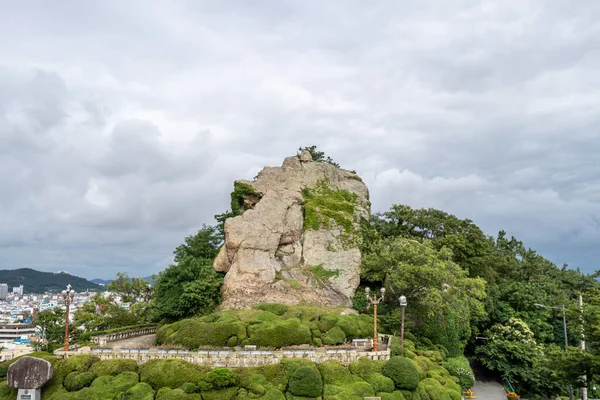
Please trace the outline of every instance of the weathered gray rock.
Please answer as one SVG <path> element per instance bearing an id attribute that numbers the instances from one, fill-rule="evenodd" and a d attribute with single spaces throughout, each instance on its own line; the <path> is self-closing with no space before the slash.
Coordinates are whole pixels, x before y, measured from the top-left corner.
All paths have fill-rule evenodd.
<path id="1" fill-rule="evenodd" d="M 360 235 L 360 222 L 368 220 L 370 213 L 368 188 L 355 173 L 341 169 L 327 163 L 313 162 L 309 152 L 305 151 L 298 157 L 287 157 L 281 167 L 265 167 L 254 181 L 236 181 L 234 193 L 241 215 L 225 221 L 225 243 L 213 264 L 216 271 L 227 272 L 222 290 L 222 308 L 249 308 L 257 303 L 272 302 L 295 304 L 303 302 L 324 306 L 351 306 L 351 298 L 359 284 L 361 255 L 358 247 L 362 239 Z M 310 214 L 306 221 L 305 214 Z"/>
<path id="2" fill-rule="evenodd" d="M 7 374 L 7 384 L 9 388 L 28 389 L 39 389 L 52 378 L 52 364 L 45 360 L 39 358 L 24 356 L 9 366 Z"/>

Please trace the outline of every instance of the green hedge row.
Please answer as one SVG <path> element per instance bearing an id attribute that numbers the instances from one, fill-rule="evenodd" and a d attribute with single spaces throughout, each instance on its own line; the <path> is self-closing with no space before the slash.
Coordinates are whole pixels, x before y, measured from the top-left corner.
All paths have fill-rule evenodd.
<path id="1" fill-rule="evenodd" d="M 413 359 L 396 356 L 387 361 L 374 361 L 364 357 L 346 367 L 336 361 L 331 360 L 317 365 L 306 359 L 285 359 L 275 365 L 231 370 L 224 368 L 211 369 L 207 367 L 195 365 L 179 359 L 153 360 L 139 366 L 132 360 L 120 359 L 101 362 L 96 356 L 80 355 L 63 360 L 50 356 L 44 357 L 54 364 L 54 375 L 50 382 L 43 387 L 42 400 L 172 400 L 176 399 L 215 400 L 298 400 L 302 399 L 337 400 L 361 400 L 365 397 L 378 396 L 387 400 L 459 400 L 461 390 L 457 380 L 433 358 L 418 355 Z M 16 396 L 16 391 L 7 388 L 5 380 L 0 385 L 0 400 L 13 400 Z"/>
<path id="2" fill-rule="evenodd" d="M 157 331 L 157 343 L 162 344 L 180 345 L 192 349 L 209 346 L 227 347 L 240 346 L 251 344 L 263 347 L 281 348 L 287 346 L 306 344 L 318 346 L 327 345 L 340 345 L 357 338 L 369 338 L 373 336 L 373 318 L 368 315 L 339 315 L 340 310 L 306 306 L 287 306 L 280 304 L 259 304 L 252 310 L 228 310 L 215 313 L 199 318 L 192 318 L 161 326 Z"/>

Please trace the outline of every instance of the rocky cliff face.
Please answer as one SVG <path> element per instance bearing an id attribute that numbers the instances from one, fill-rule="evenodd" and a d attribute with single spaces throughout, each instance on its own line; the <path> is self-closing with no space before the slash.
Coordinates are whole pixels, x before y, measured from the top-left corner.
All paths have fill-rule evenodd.
<path id="1" fill-rule="evenodd" d="M 266 302 L 293 304 L 304 302 L 324 306 L 351 306 L 351 298 L 359 284 L 361 255 L 358 247 L 362 240 L 360 224 L 369 221 L 370 205 L 367 187 L 356 174 L 325 163 L 313 162 L 309 152 L 304 151 L 299 157 L 287 157 L 281 167 L 265 167 L 254 181 L 236 181 L 232 195 L 232 210 L 239 215 L 225 221 L 225 243 L 213 264 L 217 271 L 226 272 L 222 293 L 222 307 L 239 309 Z"/>

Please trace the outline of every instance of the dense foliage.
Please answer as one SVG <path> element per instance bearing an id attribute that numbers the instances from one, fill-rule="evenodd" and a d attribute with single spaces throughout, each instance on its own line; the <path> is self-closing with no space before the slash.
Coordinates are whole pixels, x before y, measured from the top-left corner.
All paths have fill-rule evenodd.
<path id="1" fill-rule="evenodd" d="M 306 344 L 317 345 L 341 345 L 355 338 L 371 337 L 373 333 L 373 318 L 367 315 L 339 315 L 340 310 L 307 306 L 290 306 L 266 304 L 259 304 L 252 310 L 230 310 L 222 311 L 198 318 L 185 319 L 174 323 L 161 326 L 157 333 L 157 343 L 178 345 L 193 349 L 214 346 L 223 347 L 253 344 L 263 347 L 279 348 L 289 346 Z M 264 309 L 276 311 L 277 314 Z"/>
<path id="2" fill-rule="evenodd" d="M 80 355 L 61 360 L 47 354 L 42 356 L 54 365 L 54 377 L 43 387 L 42 400 L 102 400 L 106 399 L 151 400 L 179 399 L 214 400 L 243 400 L 258 399 L 267 400 L 308 399 L 339 400 L 361 400 L 365 397 L 376 396 L 389 400 L 460 399 L 460 387 L 457 379 L 442 367 L 441 362 L 437 357 L 428 358 L 423 355 L 428 351 L 418 351 L 420 355 L 413 354 L 413 358 L 394 357 L 391 361 L 374 361 L 364 357 L 346 367 L 336 361 L 331 360 L 317 365 L 307 359 L 295 358 L 284 359 L 278 364 L 252 368 L 231 369 L 223 368 L 211 369 L 175 359 L 155 360 L 149 361 L 138 367 L 134 360 L 121 360 L 101 361 L 96 357 Z M 7 388 L 5 380 L 0 385 L 0 400 L 13 400 L 16 396 L 16 390 Z M 409 371 L 411 381 L 407 386 L 404 376 Z M 407 346 L 414 349 L 415 344 L 407 340 Z M 0 364 L 6 368 L 14 360 Z M 388 373 L 395 377 L 396 381 L 386 377 Z"/>
<path id="3" fill-rule="evenodd" d="M 158 319 L 164 319 L 175 320 L 192 316 L 210 313 L 220 301 L 220 287 L 224 277 L 213 269 L 213 261 L 217 254 L 221 242 L 221 238 L 216 228 L 204 225 L 196 234 L 186 237 L 185 243 L 177 247 L 175 251 L 174 263 L 155 277 L 155 284 L 152 305 Z"/>
<path id="4" fill-rule="evenodd" d="M 10 288 L 23 284 L 25 293 L 60 293 L 65 289 L 69 283 L 76 292 L 91 291 L 100 291 L 103 289 L 101 286 L 82 278 L 63 272 L 55 273 L 38 271 L 28 268 L 22 268 L 11 270 L 0 270 L 0 275 L 2 278 L 2 283 L 7 283 Z"/>
<path id="5" fill-rule="evenodd" d="M 363 268 L 361 285 L 385 286 L 393 297 L 380 308 L 383 329 L 395 331 L 399 325 L 398 294 L 408 297 L 407 318 L 408 330 L 418 336 L 444 346 L 452 356 L 459 356 L 464 350 L 488 368 L 509 379 L 520 394 L 533 398 L 558 394 L 565 396 L 568 382 L 576 387 L 582 384 L 581 376 L 587 367 L 588 383 L 594 382 L 593 359 L 598 352 L 600 340 L 600 288 L 595 275 L 586 275 L 577 270 L 557 266 L 503 231 L 495 237 L 486 236 L 473 222 L 435 209 L 416 209 L 403 205 L 393 205 L 389 211 L 374 216 L 364 237 L 370 238 L 363 249 Z M 579 344 L 581 333 L 586 333 L 590 353 L 585 354 L 573 349 L 559 351 L 565 343 L 561 305 L 566 306 L 567 340 L 572 347 Z M 364 303 L 360 289 L 355 299 L 355 308 L 364 310 Z M 461 378 L 462 386 L 469 386 L 471 378 L 466 375 Z M 583 297 L 584 308 L 580 309 L 576 301 L 579 294 Z M 455 371 L 461 370 L 452 361 L 446 366 Z M 572 373 L 565 373 L 564 365 L 573 365 Z"/>

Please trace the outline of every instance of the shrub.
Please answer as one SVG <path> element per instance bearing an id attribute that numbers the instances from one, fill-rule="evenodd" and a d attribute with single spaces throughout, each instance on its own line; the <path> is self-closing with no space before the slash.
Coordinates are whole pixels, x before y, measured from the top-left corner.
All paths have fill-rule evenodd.
<path id="1" fill-rule="evenodd" d="M 53 374 L 63 380 L 69 373 L 74 372 L 87 372 L 93 364 L 99 361 L 99 357 L 88 355 L 76 355 L 68 358 L 57 361 L 54 365 L 54 369 Z"/>
<path id="2" fill-rule="evenodd" d="M 73 400 L 108 399 L 113 399 L 135 386 L 138 382 L 138 376 L 136 373 L 127 371 L 115 376 L 102 376 L 95 379 L 90 386 L 73 393 L 74 396 L 69 398 Z"/>
<path id="3" fill-rule="evenodd" d="M 408 398 L 404 398 L 406 397 L 399 391 L 395 391 L 391 393 L 381 392 L 383 393 L 378 393 L 377 396 L 381 397 L 381 400 L 411 400 L 412 396 Z"/>
<path id="4" fill-rule="evenodd" d="M 132 387 L 127 390 L 121 400 L 154 400 L 154 391 L 150 385 L 146 383 L 141 382 Z"/>
<path id="5" fill-rule="evenodd" d="M 0 399 L 5 400 L 9 400 L 16 399 L 17 397 L 17 389 L 9 388 L 8 389 L 6 380 L 0 380 Z"/>
<path id="6" fill-rule="evenodd" d="M 356 380 L 352 375 L 349 370 L 336 360 L 329 360 L 324 362 L 317 365 L 317 367 L 322 377 L 324 384 L 329 384 L 340 385 L 352 383 Z"/>
<path id="7" fill-rule="evenodd" d="M 471 388 L 475 382 L 474 374 L 466 357 L 462 356 L 463 357 L 458 357 L 448 358 L 446 362 L 443 365 L 446 370 L 453 376 L 458 377 L 460 386 L 464 389 Z"/>
<path id="8" fill-rule="evenodd" d="M 185 323 L 180 325 L 179 329 L 172 334 L 164 343 L 178 344 L 193 349 L 203 346 L 226 346 L 230 338 L 236 336 L 238 341 L 246 339 L 246 328 L 243 322 L 219 322 L 205 323 L 201 322 L 197 319 L 188 319 Z"/>
<path id="9" fill-rule="evenodd" d="M 75 371 L 68 374 L 65 379 L 63 383 L 64 388 L 71 392 L 80 390 L 86 387 L 90 386 L 96 377 L 92 372 L 85 372 L 81 373 Z"/>
<path id="10" fill-rule="evenodd" d="M 186 382 L 179 388 L 182 389 L 185 393 L 189 394 L 193 393 L 198 389 L 196 385 L 195 384 L 190 382 Z"/>
<path id="11" fill-rule="evenodd" d="M 151 360 L 145 363 L 140 366 L 140 380 L 149 384 L 156 390 L 163 387 L 169 387 L 173 389 L 178 388 L 186 382 L 198 382 L 203 379 L 209 368 L 194 365 L 185 361 L 176 359 L 167 359 L 163 360 Z"/>
<path id="12" fill-rule="evenodd" d="M 229 388 L 218 390 L 213 390 L 202 392 L 202 400 L 233 400 L 237 398 L 237 394 L 239 389 L 236 387 L 229 387 Z"/>
<path id="13" fill-rule="evenodd" d="M 344 332 L 348 340 L 359 338 L 367 338 L 373 336 L 373 318 L 368 315 L 363 314 L 361 315 L 352 315 L 340 316 L 338 320 L 338 325 Z"/>
<path id="14" fill-rule="evenodd" d="M 291 374 L 288 385 L 288 391 L 295 396 L 316 397 L 320 396 L 323 390 L 323 383 L 320 374 L 312 368 L 308 367 L 300 367 Z"/>
<path id="15" fill-rule="evenodd" d="M 173 389 L 167 387 L 163 387 L 158 390 L 156 394 L 156 400 L 160 400 L 162 399 L 164 395 L 173 390 Z"/>
<path id="16" fill-rule="evenodd" d="M 97 376 L 103 376 L 108 375 L 115 376 L 123 372 L 128 371 L 137 373 L 139 369 L 138 365 L 135 360 L 123 359 L 114 359 L 112 360 L 107 360 L 98 362 L 93 364 L 90 370 L 93 373 Z"/>
<path id="17" fill-rule="evenodd" d="M 419 377 L 418 372 L 411 362 L 411 361 L 403 357 L 396 356 L 391 358 L 385 365 L 382 370 L 382 374 L 390 378 L 394 381 L 396 388 L 410 390 L 417 388 L 419 381 Z"/>
<path id="18" fill-rule="evenodd" d="M 318 321 L 317 322 L 318 329 L 322 332 L 325 332 L 331 329 L 336 325 L 338 318 L 337 316 L 333 315 L 326 314 L 320 316 Z"/>
<path id="19" fill-rule="evenodd" d="M 250 334 L 250 343 L 265 347 L 274 347 L 279 348 L 285 346 L 304 344 L 308 344 L 312 343 L 312 336 L 309 328 L 301 323 L 298 319 L 290 319 L 277 322 L 257 324 L 249 326 L 248 330 Z"/>
<path id="20" fill-rule="evenodd" d="M 255 309 L 263 310 L 264 311 L 268 311 L 279 316 L 281 316 L 285 314 L 288 310 L 289 309 L 287 305 L 276 303 L 261 303 L 263 304 L 258 304 L 253 307 Z"/>
<path id="21" fill-rule="evenodd" d="M 349 363 L 349 369 L 352 374 L 359 376 L 361 379 L 366 380 L 374 373 L 381 373 L 383 368 L 386 364 L 386 361 L 372 360 L 367 357 L 361 357 L 358 361 Z"/>
<path id="22" fill-rule="evenodd" d="M 179 389 L 170 389 L 164 392 L 158 396 L 157 397 L 158 400 L 180 400 L 189 399 L 189 395 L 184 392 L 183 390 L 178 388 Z"/>
<path id="23" fill-rule="evenodd" d="M 285 372 L 284 365 L 280 363 L 281 364 L 266 365 L 261 367 L 257 369 L 257 372 L 264 376 L 268 382 L 282 391 L 286 389 L 288 379 Z"/>
<path id="24" fill-rule="evenodd" d="M 327 331 L 322 337 L 322 340 L 325 345 L 334 345 L 341 344 L 345 342 L 346 336 L 343 330 L 340 327 L 336 326 Z"/>
<path id="25" fill-rule="evenodd" d="M 0 364 L 0 378 L 5 378 L 7 375 L 8 367 L 6 365 L 2 364 Z"/>
<path id="26" fill-rule="evenodd" d="M 236 375 L 230 370 L 226 368 L 217 368 L 212 370 L 206 375 L 205 380 L 209 383 L 216 388 L 224 388 L 236 385 L 237 379 Z"/>
<path id="27" fill-rule="evenodd" d="M 241 368 L 238 373 L 239 386 L 254 394 L 263 396 L 267 392 L 266 388 L 270 385 L 265 376 L 257 373 L 256 369 L 245 368 Z"/>
<path id="28" fill-rule="evenodd" d="M 248 319 L 247 321 L 250 325 L 263 323 L 274 322 L 279 322 L 284 320 L 283 318 L 273 313 L 266 311 L 262 311 Z"/>
<path id="29" fill-rule="evenodd" d="M 395 388 L 394 382 L 391 378 L 387 377 L 382 374 L 378 373 L 374 373 L 366 380 L 373 388 L 376 393 L 382 392 L 393 393 Z"/>

